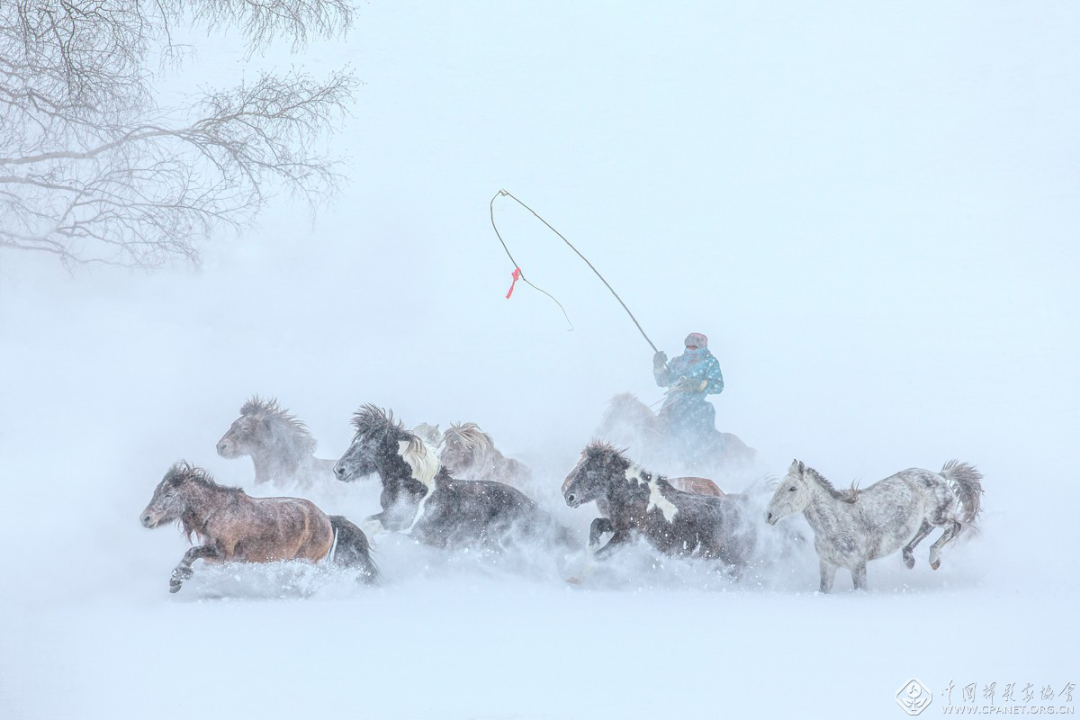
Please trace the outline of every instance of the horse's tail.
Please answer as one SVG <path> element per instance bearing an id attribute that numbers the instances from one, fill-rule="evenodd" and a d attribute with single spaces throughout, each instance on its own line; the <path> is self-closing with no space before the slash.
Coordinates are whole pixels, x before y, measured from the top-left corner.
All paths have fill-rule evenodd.
<path id="1" fill-rule="evenodd" d="M 975 527 L 981 508 L 982 483 L 983 475 L 972 465 L 955 460 L 951 460 L 944 465 L 940 474 L 945 478 L 956 495 L 960 506 L 957 518 L 966 529 Z"/>
<path id="2" fill-rule="evenodd" d="M 379 576 L 379 571 L 371 556 L 370 547 L 366 536 L 360 528 L 342 516 L 329 516 L 334 535 L 334 545 L 330 555 L 333 563 L 349 568 L 356 568 L 361 571 L 360 580 L 368 584 L 375 582 Z"/>

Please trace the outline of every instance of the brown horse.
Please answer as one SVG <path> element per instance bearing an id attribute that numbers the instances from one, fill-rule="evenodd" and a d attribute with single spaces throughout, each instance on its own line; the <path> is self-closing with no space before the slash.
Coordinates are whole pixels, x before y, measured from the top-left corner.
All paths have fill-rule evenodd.
<path id="1" fill-rule="evenodd" d="M 215 562 L 238 561 L 258 563 L 288 560 L 318 561 L 328 557 L 337 564 L 360 570 L 359 580 L 370 584 L 378 577 L 378 571 L 370 556 L 367 538 L 357 526 L 340 516 L 328 516 L 310 501 L 297 498 L 251 498 L 243 490 L 218 485 L 205 470 L 179 461 L 166 473 L 140 517 L 143 527 L 152 528 L 176 520 L 190 539 L 195 535 L 200 543 L 189 549 L 173 572 L 170 582 L 170 593 L 179 591 L 184 580 L 192 576 L 191 566 L 197 558 Z"/>

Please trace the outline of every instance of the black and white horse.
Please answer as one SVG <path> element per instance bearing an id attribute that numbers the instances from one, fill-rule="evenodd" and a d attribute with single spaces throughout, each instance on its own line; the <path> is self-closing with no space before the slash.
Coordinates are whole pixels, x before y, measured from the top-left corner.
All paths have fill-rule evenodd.
<path id="1" fill-rule="evenodd" d="M 756 532 L 746 516 L 745 497 L 736 495 L 708 496 L 678 491 L 663 476 L 657 476 L 635 465 L 618 450 L 603 442 L 592 442 L 582 453 L 581 460 L 568 476 L 563 486 L 564 499 L 569 506 L 575 508 L 594 500 L 606 516 L 593 520 L 589 544 L 595 544 L 604 532 L 614 533 L 609 542 L 595 553 L 596 558 L 604 558 L 637 536 L 643 537 L 658 550 L 669 555 L 702 557 L 740 568 L 748 563 L 755 546 Z"/>
<path id="2" fill-rule="evenodd" d="M 382 481 L 381 511 L 367 520 L 363 526 L 371 532 L 388 531 L 407 533 L 428 545 L 447 548 L 466 547 L 501 548 L 508 544 L 537 543 L 553 540 L 564 545 L 574 544 L 568 532 L 526 495 L 509 485 L 492 481 L 464 481 L 451 477 L 428 444 L 408 431 L 386 411 L 366 404 L 354 416 L 355 436 L 349 448 L 336 464 L 334 471 L 338 479 L 348 482 L 376 472 Z"/>

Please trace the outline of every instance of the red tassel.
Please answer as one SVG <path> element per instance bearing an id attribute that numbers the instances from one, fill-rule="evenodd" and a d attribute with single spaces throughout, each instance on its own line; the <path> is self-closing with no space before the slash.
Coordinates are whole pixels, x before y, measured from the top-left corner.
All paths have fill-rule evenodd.
<path id="1" fill-rule="evenodd" d="M 512 274 L 512 283 L 507 294 L 506 295 L 506 299 L 510 299 L 515 287 L 516 283 L 521 276 L 521 271 L 519 267 L 516 267 Z"/>

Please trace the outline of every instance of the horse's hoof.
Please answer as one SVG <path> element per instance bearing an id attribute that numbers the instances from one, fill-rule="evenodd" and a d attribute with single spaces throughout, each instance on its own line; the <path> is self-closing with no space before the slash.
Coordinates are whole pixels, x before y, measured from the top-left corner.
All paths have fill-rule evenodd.
<path id="1" fill-rule="evenodd" d="M 940 566 L 940 560 L 935 560 L 930 563 L 930 565 L 933 570 L 937 570 Z"/>
<path id="2" fill-rule="evenodd" d="M 181 589 L 182 585 L 180 582 L 170 582 L 169 591 L 171 593 L 177 593 Z"/>
<path id="3" fill-rule="evenodd" d="M 914 557 L 906 555 L 903 558 L 903 562 L 908 569 L 913 569 L 915 562 Z"/>
<path id="4" fill-rule="evenodd" d="M 570 585 L 578 586 L 582 585 L 582 579 L 576 576 L 566 579 L 566 583 Z"/>

